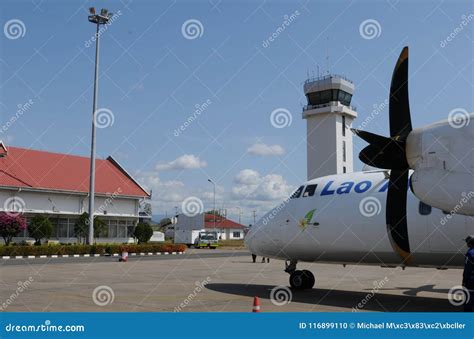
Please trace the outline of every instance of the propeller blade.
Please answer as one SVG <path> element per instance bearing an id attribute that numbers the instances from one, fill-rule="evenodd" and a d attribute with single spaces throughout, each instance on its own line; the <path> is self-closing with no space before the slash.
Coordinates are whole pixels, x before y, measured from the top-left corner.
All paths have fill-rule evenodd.
<path id="1" fill-rule="evenodd" d="M 411 256 L 408 233 L 407 220 L 407 201 L 408 179 L 409 172 L 407 168 L 403 170 L 391 170 L 387 195 L 386 208 L 386 221 L 388 234 L 393 248 L 401 257 L 406 264 L 411 260 Z"/>
<path id="2" fill-rule="evenodd" d="M 409 106 L 408 83 L 408 47 L 404 47 L 399 57 L 393 72 L 390 89 L 389 110 L 390 131 L 390 135 L 392 138 L 399 137 L 406 138 L 412 129 L 410 110 Z"/>
<path id="3" fill-rule="evenodd" d="M 382 136 L 369 132 L 352 128 L 351 127 L 351 131 L 356 135 L 362 139 L 370 144 L 385 144 L 391 141 L 390 140 L 390 139 L 386 137 Z"/>
<path id="4" fill-rule="evenodd" d="M 405 154 L 405 142 L 397 141 L 392 139 L 386 138 L 383 143 L 377 144 L 373 143 L 364 148 L 359 154 L 359 159 L 364 163 L 370 166 L 383 169 L 397 169 L 402 170 L 408 168 L 408 165 Z"/>
<path id="5" fill-rule="evenodd" d="M 387 158 L 386 153 L 384 153 L 383 148 L 381 148 L 377 145 L 373 145 L 371 144 L 364 148 L 359 154 L 359 159 L 364 163 L 368 165 L 373 167 L 385 169 L 389 169 L 391 161 Z"/>

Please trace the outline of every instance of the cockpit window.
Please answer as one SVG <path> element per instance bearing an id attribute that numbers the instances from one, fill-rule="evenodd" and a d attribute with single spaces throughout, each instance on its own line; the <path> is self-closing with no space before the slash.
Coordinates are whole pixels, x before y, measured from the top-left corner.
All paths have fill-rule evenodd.
<path id="1" fill-rule="evenodd" d="M 308 185 L 305 190 L 303 196 L 304 197 L 308 197 L 313 196 L 317 187 L 317 184 L 312 184 L 314 185 Z"/>
<path id="2" fill-rule="evenodd" d="M 300 198 L 298 197 L 300 197 L 302 192 L 304 188 L 304 186 L 300 186 L 290 197 L 290 199 Z"/>

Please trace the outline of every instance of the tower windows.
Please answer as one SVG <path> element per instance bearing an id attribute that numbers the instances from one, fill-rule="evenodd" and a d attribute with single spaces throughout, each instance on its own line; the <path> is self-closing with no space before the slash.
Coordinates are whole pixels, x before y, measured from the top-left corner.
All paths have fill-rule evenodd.
<path id="1" fill-rule="evenodd" d="M 319 105 L 326 104 L 332 101 L 338 101 L 344 105 L 349 106 L 351 101 L 352 95 L 344 91 L 336 89 L 331 89 L 310 93 L 307 94 L 308 105 Z"/>
<path id="2" fill-rule="evenodd" d="M 346 162 L 346 142 L 344 141 L 342 141 L 342 154 L 343 162 Z"/>
<path id="3" fill-rule="evenodd" d="M 342 117 L 342 136 L 346 136 L 346 120 L 344 114 Z"/>

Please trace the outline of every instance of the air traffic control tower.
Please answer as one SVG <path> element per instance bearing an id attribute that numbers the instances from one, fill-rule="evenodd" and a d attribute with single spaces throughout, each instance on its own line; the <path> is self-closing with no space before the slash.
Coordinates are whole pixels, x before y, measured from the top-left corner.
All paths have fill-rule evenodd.
<path id="1" fill-rule="evenodd" d="M 307 99 L 307 104 L 303 109 L 303 119 L 307 119 L 307 174 L 308 180 L 327 175 L 353 172 L 353 134 L 350 130 L 353 120 L 358 117 L 355 108 L 350 105 L 352 96 L 355 86 L 351 81 L 342 76 L 336 75 L 327 75 L 320 77 L 308 79 L 304 84 L 304 92 Z"/>

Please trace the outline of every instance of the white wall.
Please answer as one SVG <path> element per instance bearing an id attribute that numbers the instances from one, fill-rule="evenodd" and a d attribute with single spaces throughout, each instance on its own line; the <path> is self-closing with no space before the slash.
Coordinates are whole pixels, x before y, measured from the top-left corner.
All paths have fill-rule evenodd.
<path id="1" fill-rule="evenodd" d="M 88 211 L 88 199 L 87 195 L 58 193 L 50 192 L 40 192 L 9 190 L 0 188 L 0 211 L 4 211 L 4 206 L 7 199 L 15 197 L 20 204 L 24 205 L 24 212 L 28 212 L 70 214 L 81 214 Z M 129 216 L 138 217 L 138 206 L 139 198 L 105 197 L 95 197 L 95 210 L 97 214 L 105 215 L 104 210 L 108 215 L 125 216 Z"/>
<path id="2" fill-rule="evenodd" d="M 327 175 L 336 173 L 337 169 L 336 129 L 336 115 L 332 114 L 319 114 L 307 118 L 307 173 L 308 179 L 311 179 Z"/>
<path id="3" fill-rule="evenodd" d="M 304 111 L 303 116 L 307 121 L 307 174 L 308 180 L 328 175 L 343 173 L 343 168 L 346 167 L 346 173 L 353 172 L 353 134 L 350 130 L 353 119 L 350 114 L 344 114 L 346 121 L 346 127 L 345 136 L 343 136 L 342 127 L 342 114 L 350 111 L 346 106 L 339 105 Z M 346 161 L 343 161 L 343 141 L 346 141 Z"/>

